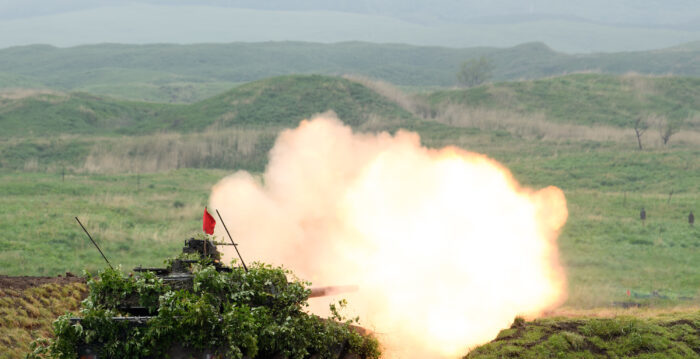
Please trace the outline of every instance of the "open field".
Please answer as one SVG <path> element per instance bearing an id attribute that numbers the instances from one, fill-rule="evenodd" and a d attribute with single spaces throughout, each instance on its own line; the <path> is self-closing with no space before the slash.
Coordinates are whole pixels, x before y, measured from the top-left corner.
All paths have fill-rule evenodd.
<path id="1" fill-rule="evenodd" d="M 692 324 L 700 304 L 700 228 L 689 226 L 686 221 L 687 209 L 698 207 L 697 182 L 691 180 L 697 171 L 697 151 L 641 152 L 614 146 L 586 150 L 583 146 L 552 146 L 547 153 L 539 146 L 539 155 L 527 153 L 526 144 L 486 144 L 477 140 L 484 134 L 464 135 L 462 146 L 491 154 L 511 167 L 518 180 L 535 187 L 553 184 L 563 188 L 567 197 L 570 218 L 559 240 L 562 260 L 567 272 L 569 297 L 563 308 L 553 314 L 564 316 L 527 323 L 513 331 L 506 330 L 496 342 L 476 351 L 470 358 L 495 357 L 516 350 L 525 350 L 533 358 L 549 353 L 592 350 L 596 353 L 628 353 L 641 350 L 665 355 L 696 350 L 697 324 Z M 201 230 L 201 209 L 206 203 L 211 185 L 231 171 L 211 169 L 183 169 L 142 175 L 69 173 L 62 182 L 60 173 L 50 172 L 32 173 L 3 171 L 0 177 L 1 198 L 0 229 L 5 235 L 0 241 L 0 267 L 6 275 L 53 275 L 67 271 L 79 274 L 83 268 L 92 271 L 106 266 L 72 217 L 79 216 L 111 260 L 127 269 L 137 265 L 160 266 L 164 257 L 177 253 L 184 239 Z M 25 348 L 30 339 L 42 334 L 21 328 L 16 329 L 20 348 Z M 690 308 L 669 317 L 655 318 L 655 310 L 678 306 Z M 640 205 L 646 207 L 649 217 L 644 227 L 637 218 Z M 590 314 L 605 315 L 623 315 L 619 318 L 596 321 L 589 318 Z M 689 179 L 666 174 L 682 172 L 687 168 Z M 630 317 L 649 312 L 652 319 L 634 319 Z M 37 319 L 44 327 L 52 320 L 49 316 Z M 620 305 L 640 305 L 640 309 L 626 310 Z M 669 202 L 667 187 L 677 187 Z M 241 249 L 245 254 L 245 239 L 240 238 Z M 560 336 L 573 338 L 573 342 L 563 342 Z M 604 333 L 586 331 L 593 326 Z M 628 185 L 628 178 L 638 179 Z M 526 152 L 528 160 L 520 161 Z"/>
<path id="2" fill-rule="evenodd" d="M 539 144 L 528 152 L 528 144 L 517 141 L 497 145 L 479 144 L 476 139 L 470 146 L 467 134 L 461 146 L 489 154 L 509 166 L 520 181 L 536 188 L 551 185 L 561 186 L 567 197 L 570 215 L 560 239 L 561 254 L 568 274 L 570 292 L 567 305 L 581 308 L 610 305 L 615 301 L 626 300 L 625 293 L 629 288 L 633 297 L 645 303 L 699 303 L 698 285 L 700 279 L 700 228 L 688 226 L 686 218 L 688 211 L 698 207 L 698 150 L 668 150 L 641 152 L 614 145 L 591 149 L 583 145 L 553 145 Z M 104 174 L 68 173 L 63 182 L 61 173 L 32 173 L 3 171 L 0 175 L 2 232 L 0 264 L 5 274 L 50 275 L 67 271 L 80 272 L 81 268 L 94 269 L 104 264 L 74 222 L 73 216 L 81 217 L 115 263 L 121 263 L 128 267 L 139 264 L 158 265 L 164 253 L 174 253 L 186 237 L 199 231 L 202 207 L 206 204 L 211 185 L 232 171 L 210 169 L 183 169 L 151 174 Z M 637 219 L 640 207 L 646 208 L 649 217 L 645 226 Z"/>
<path id="3" fill-rule="evenodd" d="M 497 84 L 412 97 L 386 84 L 313 76 L 289 76 L 245 85 L 218 96 L 189 105 L 131 103 L 87 95 L 49 92 L 0 97 L 0 123 L 13 130 L 0 138 L 0 272 L 5 275 L 48 275 L 95 270 L 105 265 L 73 218 L 78 215 L 113 262 L 129 269 L 135 265 L 160 266 L 164 258 L 178 253 L 183 240 L 201 230 L 201 214 L 214 183 L 239 168 L 259 173 L 266 165 L 266 154 L 278 132 L 315 113 L 333 109 L 357 131 L 395 130 L 403 127 L 420 132 L 424 146 L 437 147 L 454 145 L 492 157 L 506 165 L 523 185 L 536 188 L 553 185 L 564 189 L 570 215 L 559 239 L 560 255 L 568 277 L 568 299 L 554 317 L 522 324 L 501 333 L 500 339 L 470 354 L 469 358 L 496 358 L 519 349 L 531 357 L 566 355 L 592 358 L 576 351 L 588 350 L 595 355 L 629 355 L 690 356 L 698 353 L 697 309 L 700 305 L 700 226 L 687 224 L 688 211 L 700 212 L 700 126 L 697 121 L 700 83 L 691 78 L 580 74 L 548 79 Z M 645 115 L 650 122 L 640 151 L 628 118 Z M 667 144 L 661 142 L 657 120 L 662 117 L 680 125 Z M 590 319 L 592 311 L 640 317 L 653 312 L 652 319 L 619 318 L 611 321 Z M 91 106 L 95 122 L 80 116 L 80 106 Z M 36 129 L 51 136 L 21 132 L 32 120 Z M 638 218 L 642 206 L 649 215 L 644 225 Z M 677 307 L 686 308 L 675 314 L 664 314 Z M 46 102 L 45 108 L 24 101 Z M 65 121 L 80 118 L 79 127 Z M 238 238 L 245 256 L 245 238 Z"/>
<path id="4" fill-rule="evenodd" d="M 700 279 L 700 229 L 687 225 L 688 211 L 700 209 L 700 137 L 696 124 L 700 99 L 698 80 L 688 78 L 592 75 L 573 75 L 545 80 L 499 84 L 418 97 L 406 95 L 388 85 L 319 76 L 289 76 L 248 84 L 216 97 L 187 106 L 116 102 L 119 116 L 132 119 L 116 125 L 109 110 L 77 127 L 60 122 L 75 112 L 54 112 L 47 122 L 42 108 L 6 96 L 2 121 L 10 128 L 17 122 L 16 136 L 0 140 L 0 192 L 2 227 L 0 266 L 5 274 L 49 275 L 99 266 L 99 260 L 74 223 L 73 216 L 82 216 L 118 263 L 153 265 L 164 256 L 149 249 L 158 248 L 172 252 L 187 235 L 197 231 L 201 209 L 207 202 L 210 186 L 238 168 L 261 173 L 277 132 L 319 112 L 333 110 L 357 131 L 395 130 L 404 127 L 419 132 L 426 147 L 454 145 L 488 155 L 505 164 L 522 184 L 538 188 L 555 184 L 566 192 L 570 215 L 560 239 L 561 253 L 570 280 L 569 306 L 578 307 L 604 306 L 623 299 L 626 290 L 644 301 L 676 303 L 697 302 Z M 613 120 L 637 114 L 664 116 L 684 123 L 664 146 L 657 130 L 651 127 L 642 138 L 646 150 L 638 151 L 633 129 L 626 123 Z M 21 125 L 43 124 L 59 135 L 49 137 L 19 136 Z M 111 103 L 100 98 L 76 97 L 91 100 L 76 105 L 61 103 L 67 110 L 89 105 L 98 108 Z M 47 93 L 27 97 L 51 105 L 51 97 L 76 95 Z M 649 217 L 644 227 L 637 218 L 641 207 L 645 207 Z M 591 93 L 590 102 L 575 95 L 580 91 Z M 142 135 L 118 135 L 122 131 L 148 132 Z M 130 111 L 137 111 L 143 118 L 134 121 Z M 542 114 L 531 113 L 536 106 L 544 109 Z M 510 97 L 494 96 L 509 91 Z M 560 126 L 573 126 L 562 132 Z M 475 96 L 485 101 L 468 100 Z"/>
<path id="5" fill-rule="evenodd" d="M 168 173 L 136 175 L 65 175 L 65 181 L 54 173 L 2 173 L 2 209 L 0 230 L 8 234 L 1 239 L 0 267 L 5 275 L 55 275 L 69 271 L 80 275 L 83 269 L 94 270 L 106 265 L 82 231 L 73 217 L 78 216 L 115 264 L 122 264 L 127 269 L 140 264 L 147 266 L 159 266 L 166 257 L 177 254 L 185 239 L 201 230 L 201 210 L 207 202 L 208 192 L 212 184 L 227 172 L 219 170 L 182 170 Z"/>

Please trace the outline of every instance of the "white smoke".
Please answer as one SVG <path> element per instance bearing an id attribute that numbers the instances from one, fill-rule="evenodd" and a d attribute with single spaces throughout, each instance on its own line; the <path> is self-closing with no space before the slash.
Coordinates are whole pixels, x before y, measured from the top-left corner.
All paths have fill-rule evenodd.
<path id="1" fill-rule="evenodd" d="M 326 116 L 302 122 L 298 128 L 282 132 L 271 151 L 268 167 L 261 178 L 242 171 L 221 180 L 212 190 L 209 207 L 219 209 L 246 259 L 284 266 L 315 285 L 359 285 L 360 291 L 345 296 L 366 327 L 377 331 L 390 356 L 405 357 L 451 357 L 465 354 L 470 347 L 491 340 L 518 315 L 535 316 L 561 302 L 564 296 L 564 277 L 557 263 L 556 234 L 568 216 L 562 191 L 552 187 L 536 192 L 520 188 L 506 169 L 484 156 L 452 148 L 437 150 L 422 148 L 418 134 L 402 131 L 395 134 L 355 134 L 337 119 Z M 312 310 L 322 315 L 328 300 L 312 299 Z"/>

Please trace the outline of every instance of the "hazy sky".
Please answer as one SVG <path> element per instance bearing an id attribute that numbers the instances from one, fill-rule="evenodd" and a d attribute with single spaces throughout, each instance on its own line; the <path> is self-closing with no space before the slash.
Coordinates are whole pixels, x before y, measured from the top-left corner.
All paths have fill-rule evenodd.
<path id="1" fill-rule="evenodd" d="M 389 42 L 457 47 L 484 46 L 510 46 L 525 42 L 542 41 L 559 51 L 582 52 L 639 50 L 673 46 L 682 43 L 700 40 L 700 0 L 597 0 L 575 1 L 549 0 L 434 0 L 430 1 L 382 0 L 158 0 L 117 1 L 111 0 L 0 0 L 0 48 L 11 46 L 41 43 L 63 46 L 108 42 L 129 43 L 180 43 L 288 40 L 322 42 L 354 41 Z"/>
<path id="2" fill-rule="evenodd" d="M 131 1 L 115 0 L 0 0 L 0 18 L 6 19 L 59 13 L 108 6 L 129 6 L 137 3 L 160 5 L 191 5 L 272 10 L 294 10 L 298 11 L 321 10 L 374 14 L 423 22 L 436 21 L 466 22 L 481 18 L 530 15 L 539 15 L 576 17 L 590 21 L 620 24 L 682 26 L 690 22 L 700 21 L 700 0 L 588 0 L 584 1 L 550 0 L 430 0 L 285 0 L 135 0 Z"/>

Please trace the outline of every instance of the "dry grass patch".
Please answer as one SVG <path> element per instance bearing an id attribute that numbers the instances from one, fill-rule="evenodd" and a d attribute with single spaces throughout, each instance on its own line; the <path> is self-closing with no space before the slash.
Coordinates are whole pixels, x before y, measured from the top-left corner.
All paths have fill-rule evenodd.
<path id="1" fill-rule="evenodd" d="M 644 99 L 658 94 L 658 92 L 655 85 L 656 79 L 669 76 L 642 75 L 635 72 L 629 72 L 619 77 L 626 90 L 635 94 L 638 99 Z"/>
<path id="2" fill-rule="evenodd" d="M 125 137 L 114 139 L 106 139 L 96 143 L 87 157 L 82 170 L 91 173 L 149 173 L 184 168 L 236 167 L 240 164 L 247 164 L 257 156 L 258 146 L 262 138 L 266 136 L 272 136 L 277 130 L 259 129 L 238 129 L 234 128 L 217 130 L 213 129 L 200 133 L 185 134 L 175 133 L 161 133 L 157 135 Z"/>
<path id="3" fill-rule="evenodd" d="M 442 107 L 440 111 L 432 120 L 449 126 L 465 128 L 475 128 L 486 131 L 505 131 L 517 137 L 532 140 L 542 140 L 555 142 L 564 141 L 588 141 L 621 143 L 636 147 L 636 139 L 634 130 L 611 126 L 597 125 L 588 126 L 549 121 L 544 113 L 522 114 L 507 110 L 496 110 L 484 108 L 474 108 L 456 104 L 450 104 Z M 665 147 L 658 130 L 659 117 L 651 116 L 647 120 L 651 128 L 642 137 L 643 145 L 647 148 L 661 148 Z M 673 134 L 668 144 L 700 145 L 700 132 L 684 128 Z"/>
<path id="4" fill-rule="evenodd" d="M 46 89 L 36 89 L 14 88 L 8 89 L 0 89 L 0 99 L 17 100 L 31 97 L 35 97 L 44 95 L 48 95 L 65 98 L 68 98 L 68 95 L 64 93 L 58 91 Z"/>
<path id="5" fill-rule="evenodd" d="M 370 89 L 389 100 L 395 103 L 405 110 L 419 116 L 425 113 L 429 107 L 425 101 L 413 96 L 407 94 L 403 91 L 395 86 L 387 82 L 356 75 L 345 75 L 344 78 L 358 83 Z"/>
<path id="6" fill-rule="evenodd" d="M 0 348 L 0 359 L 14 359 L 23 358 L 29 352 L 29 345 L 33 340 L 43 337 L 50 337 L 52 333 L 52 324 L 56 317 L 68 311 L 77 311 L 82 300 L 87 295 L 87 288 L 84 283 L 75 282 L 67 284 L 50 283 L 23 289 L 4 288 L 0 292 Z"/>
<path id="7" fill-rule="evenodd" d="M 613 318 L 621 316 L 633 316 L 639 318 L 647 318 L 671 316 L 694 314 L 700 313 L 700 307 L 696 304 L 670 307 L 651 307 L 641 308 L 635 307 L 629 308 L 599 307 L 586 309 L 566 307 L 559 308 L 549 312 L 545 313 L 545 317 L 556 317 L 579 318 L 583 317 L 590 318 Z"/>

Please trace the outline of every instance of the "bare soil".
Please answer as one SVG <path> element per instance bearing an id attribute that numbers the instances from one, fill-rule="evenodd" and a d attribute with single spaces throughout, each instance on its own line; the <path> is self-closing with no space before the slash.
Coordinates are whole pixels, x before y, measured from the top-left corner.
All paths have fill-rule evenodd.
<path id="1" fill-rule="evenodd" d="M 65 276 L 50 277 L 30 276 L 8 276 L 0 275 L 0 289 L 7 289 L 22 290 L 33 287 L 49 284 L 59 284 L 63 285 L 73 283 L 85 283 L 85 278 L 74 276 L 69 273 Z"/>

